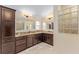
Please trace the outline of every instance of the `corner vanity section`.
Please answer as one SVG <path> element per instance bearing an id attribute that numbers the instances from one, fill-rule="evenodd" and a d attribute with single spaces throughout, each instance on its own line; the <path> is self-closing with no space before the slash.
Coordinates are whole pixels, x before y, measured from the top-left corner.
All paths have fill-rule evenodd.
<path id="1" fill-rule="evenodd" d="M 24 50 L 25 49 L 26 49 L 35 45 L 39 43 L 44 42 L 49 44 L 53 46 L 53 32 L 49 31 L 41 30 L 36 31 L 38 30 L 33 31 L 23 32 L 16 32 L 15 29 L 15 10 L 7 7 L 1 6 L 0 7 L 0 54 L 14 54 Z"/>
<path id="2" fill-rule="evenodd" d="M 39 32 L 32 32 L 34 33 L 30 32 L 28 33 L 26 32 L 25 34 L 25 31 L 23 36 L 23 32 L 19 32 L 15 34 L 17 34 L 15 40 L 16 38 L 16 53 L 17 53 L 23 50 L 33 46 L 39 43 L 44 42 L 49 44 L 53 46 L 53 33 L 49 32 L 43 32 L 45 31 L 41 32 L 43 31 Z"/>

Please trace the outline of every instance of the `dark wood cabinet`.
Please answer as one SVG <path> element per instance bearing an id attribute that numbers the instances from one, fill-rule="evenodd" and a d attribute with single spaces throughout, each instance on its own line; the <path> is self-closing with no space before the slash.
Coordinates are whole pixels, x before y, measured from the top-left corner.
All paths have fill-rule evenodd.
<path id="1" fill-rule="evenodd" d="M 3 32 L 2 30 L 2 35 L 5 37 L 14 36 L 15 34 L 15 11 L 10 9 L 4 8 L 2 8 L 2 28 Z"/>
<path id="2" fill-rule="evenodd" d="M 10 42 L 14 42 L 15 41 L 14 37 L 10 36 L 11 37 L 3 37 L 2 40 L 2 44 L 9 43 Z"/>
<path id="3" fill-rule="evenodd" d="M 26 36 L 22 36 L 20 37 L 16 37 L 16 53 L 17 53 L 25 49 L 26 49 Z"/>
<path id="4" fill-rule="evenodd" d="M 10 8 L 2 7 L 2 18 L 3 20 L 1 21 L 15 21 L 15 16 L 14 18 L 15 14 L 15 10 Z"/>
<path id="5" fill-rule="evenodd" d="M 15 53 L 15 10 L 7 7 L 1 6 L 0 7 L 0 36 L 1 40 L 0 38 L 0 43 L 1 49 L 0 47 L 1 53 L 8 54 Z"/>
<path id="6" fill-rule="evenodd" d="M 43 38 L 44 42 L 49 44 L 52 45 L 53 45 L 53 34 L 43 34 Z"/>
<path id="7" fill-rule="evenodd" d="M 13 36 L 15 35 L 14 30 L 15 32 L 14 27 L 15 29 L 14 24 L 16 23 L 12 22 L 6 22 L 8 21 L 4 22 L 3 23 L 3 28 L 2 29 L 3 33 L 2 33 L 4 37 L 8 37 Z"/>
<path id="8" fill-rule="evenodd" d="M 16 53 L 17 53 L 23 50 L 33 46 L 39 43 L 43 42 L 47 43 L 51 45 L 53 45 L 53 34 L 40 33 L 38 34 L 32 34 L 24 36 L 18 37 L 16 37 Z"/>
<path id="9" fill-rule="evenodd" d="M 32 37 L 33 45 L 36 45 L 38 43 L 37 34 L 34 34 Z"/>
<path id="10" fill-rule="evenodd" d="M 43 41 L 42 37 L 43 39 L 42 33 L 38 34 L 36 34 L 37 42 L 37 43 L 41 43 Z"/>
<path id="11" fill-rule="evenodd" d="M 16 37 L 16 46 L 23 44 L 27 43 L 26 42 L 26 36 L 22 36 L 20 37 Z"/>
<path id="12" fill-rule="evenodd" d="M 41 41 L 42 37 L 42 34 L 34 34 L 33 36 L 32 34 L 33 45 L 43 42 Z"/>
<path id="13" fill-rule="evenodd" d="M 26 44 L 27 48 L 28 48 L 37 44 L 43 42 L 41 41 L 42 39 L 41 35 L 42 36 L 41 34 L 33 34 L 31 35 L 27 35 L 26 41 L 27 43 Z"/>
<path id="14" fill-rule="evenodd" d="M 27 35 L 26 42 L 27 42 L 26 45 L 28 49 L 30 47 L 33 46 L 33 41 L 32 37 L 34 36 L 30 35 Z"/>
<path id="15" fill-rule="evenodd" d="M 7 42 L 9 43 L 2 44 L 2 53 L 5 54 L 10 54 L 8 53 L 13 54 L 15 53 L 15 42 Z"/>
<path id="16" fill-rule="evenodd" d="M 35 34 L 32 34 L 34 35 L 29 35 L 18 37 L 16 37 L 16 53 L 17 53 L 27 48 L 31 47 L 35 45 L 39 42 L 37 36 L 39 35 Z"/>
<path id="17" fill-rule="evenodd" d="M 17 53 L 26 49 L 26 45 L 24 44 L 22 44 L 16 47 L 16 53 Z"/>

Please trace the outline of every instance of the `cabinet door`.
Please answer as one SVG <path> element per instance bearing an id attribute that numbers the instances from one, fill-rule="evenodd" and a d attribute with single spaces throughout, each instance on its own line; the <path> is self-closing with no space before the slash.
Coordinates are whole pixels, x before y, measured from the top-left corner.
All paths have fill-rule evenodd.
<path id="1" fill-rule="evenodd" d="M 24 44 L 26 45 L 26 37 L 24 36 L 20 37 L 16 37 L 16 46 Z"/>
<path id="2" fill-rule="evenodd" d="M 2 53 L 15 53 L 15 11 L 11 9 L 3 7 L 2 10 Z"/>
<path id="3" fill-rule="evenodd" d="M 43 34 L 43 42 L 48 43 L 48 44 L 53 45 L 53 34 Z"/>
<path id="4" fill-rule="evenodd" d="M 47 35 L 45 34 L 42 35 L 43 39 L 42 37 L 43 42 L 47 43 L 48 42 L 47 39 Z"/>
<path id="5" fill-rule="evenodd" d="M 42 37 L 43 37 L 42 41 L 45 42 L 47 42 L 47 34 L 43 33 Z"/>
<path id="6" fill-rule="evenodd" d="M 53 36 L 54 35 L 50 34 L 45 35 L 47 36 L 47 38 L 46 42 L 51 45 L 53 45 Z"/>
<path id="7" fill-rule="evenodd" d="M 33 46 L 32 38 L 31 35 L 28 35 L 26 39 L 27 44 L 26 42 L 27 49 L 28 48 L 30 47 Z"/>
<path id="8" fill-rule="evenodd" d="M 2 36 L 6 37 L 9 36 L 15 36 L 15 11 L 7 8 L 2 8 Z"/>
<path id="9" fill-rule="evenodd" d="M 42 34 L 37 34 L 36 36 L 38 43 L 41 43 L 42 41 Z"/>
<path id="10" fill-rule="evenodd" d="M 16 46 L 24 44 L 26 45 L 26 41 L 27 40 L 24 39 L 16 41 Z"/>
<path id="11" fill-rule="evenodd" d="M 38 39 L 37 39 L 36 35 L 33 35 L 32 39 L 33 41 L 33 45 L 37 44 L 38 43 Z"/>
<path id="12" fill-rule="evenodd" d="M 53 45 L 53 35 L 51 35 L 50 38 L 50 44 Z"/>
<path id="13" fill-rule="evenodd" d="M 17 53 L 25 49 L 26 49 L 26 44 L 22 44 L 17 46 L 16 47 L 16 53 Z"/>
<path id="14" fill-rule="evenodd" d="M 15 39 L 13 35 L 13 37 L 11 36 L 9 37 L 2 37 L 2 44 L 3 44 L 11 42 L 15 42 Z"/>
<path id="15" fill-rule="evenodd" d="M 11 54 L 15 53 L 15 41 L 14 37 L 6 37 L 2 38 L 2 53 L 5 54 Z"/>
<path id="16" fill-rule="evenodd" d="M 14 23 L 15 19 L 15 11 L 11 9 L 7 8 L 2 8 L 2 21 L 13 21 Z"/>
<path id="17" fill-rule="evenodd" d="M 22 36 L 20 37 L 16 37 L 16 53 L 17 53 L 25 49 L 26 49 L 26 36 Z"/>
<path id="18" fill-rule="evenodd" d="M 46 38 L 47 36 L 46 41 L 49 45 L 50 43 L 50 39 L 49 34 L 46 34 Z"/>
<path id="19" fill-rule="evenodd" d="M 8 43 L 2 44 L 2 53 L 5 54 L 11 54 L 15 53 L 15 43 L 14 42 L 10 42 Z"/>
<path id="20" fill-rule="evenodd" d="M 2 23 L 3 28 L 2 26 L 2 36 L 4 37 L 15 36 L 15 23 L 13 22 L 6 22 L 8 21 Z"/>

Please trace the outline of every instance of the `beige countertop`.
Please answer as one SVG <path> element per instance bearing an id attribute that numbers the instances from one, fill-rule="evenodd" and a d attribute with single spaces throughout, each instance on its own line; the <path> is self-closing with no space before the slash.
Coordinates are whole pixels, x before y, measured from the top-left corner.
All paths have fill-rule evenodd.
<path id="1" fill-rule="evenodd" d="M 37 30 L 35 31 L 24 32 L 17 32 L 15 33 L 15 37 L 18 37 L 27 35 L 38 34 L 42 33 L 53 34 L 53 29 L 52 31 L 42 30 Z"/>

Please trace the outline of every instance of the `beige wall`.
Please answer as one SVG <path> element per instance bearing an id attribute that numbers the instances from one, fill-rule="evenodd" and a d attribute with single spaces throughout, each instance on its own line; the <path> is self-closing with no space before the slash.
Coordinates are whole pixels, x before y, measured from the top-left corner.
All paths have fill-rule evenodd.
<path id="1" fill-rule="evenodd" d="M 73 34 L 63 33 L 59 33 L 58 30 L 58 20 L 57 13 L 59 13 L 55 10 L 57 10 L 56 7 L 58 6 L 54 6 L 54 14 L 56 15 L 54 19 L 54 47 L 55 53 L 79 53 L 79 34 Z"/>

